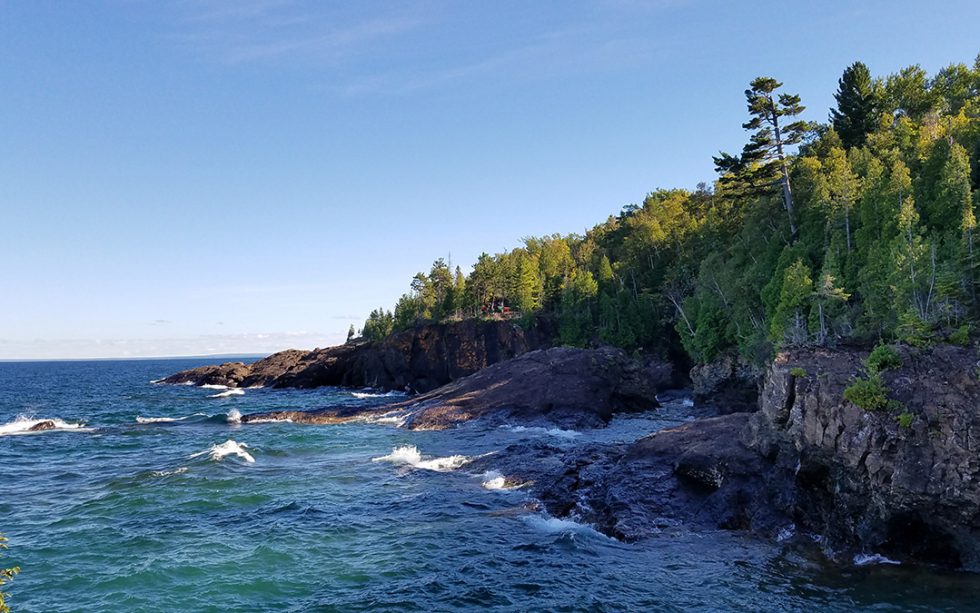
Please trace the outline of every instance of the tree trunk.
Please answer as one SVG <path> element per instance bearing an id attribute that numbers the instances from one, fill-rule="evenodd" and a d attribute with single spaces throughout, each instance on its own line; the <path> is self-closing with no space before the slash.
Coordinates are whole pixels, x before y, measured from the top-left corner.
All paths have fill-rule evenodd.
<path id="1" fill-rule="evenodd" d="M 797 229 L 795 223 L 793 208 L 793 202 L 787 163 L 785 158 L 778 119 L 774 111 L 772 117 L 772 121 L 779 162 L 781 166 L 781 181 L 784 204 L 788 214 L 791 234 L 794 238 L 797 234 Z"/>

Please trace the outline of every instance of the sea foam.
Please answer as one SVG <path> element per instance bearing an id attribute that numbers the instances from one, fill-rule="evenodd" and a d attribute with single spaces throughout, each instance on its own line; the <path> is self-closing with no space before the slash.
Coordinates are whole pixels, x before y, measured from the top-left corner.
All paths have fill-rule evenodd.
<path id="1" fill-rule="evenodd" d="M 421 454 L 416 446 L 400 446 L 393 449 L 392 453 L 388 455 L 371 459 L 375 462 L 386 462 L 409 465 L 421 469 L 442 472 L 452 471 L 468 463 L 471 459 L 462 455 L 455 455 L 444 457 L 440 457 L 423 460 Z"/>
<path id="2" fill-rule="evenodd" d="M 227 397 L 244 395 L 245 391 L 237 388 L 233 388 L 208 396 L 210 398 L 225 398 Z"/>
<path id="3" fill-rule="evenodd" d="M 137 423 L 142 424 L 163 423 L 167 423 L 181 421 L 194 417 L 207 416 L 203 413 L 196 413 L 192 415 L 181 417 L 147 417 L 137 416 L 136 419 Z"/>
<path id="4" fill-rule="evenodd" d="M 899 565 L 902 563 L 879 554 L 858 554 L 854 556 L 853 561 L 854 565 L 858 566 L 879 565 Z"/>
<path id="5" fill-rule="evenodd" d="M 502 425 L 500 428 L 516 433 L 545 434 L 562 438 L 574 438 L 582 435 L 582 433 L 574 430 L 568 430 L 555 427 L 548 428 L 533 426 L 511 425 Z"/>
<path id="6" fill-rule="evenodd" d="M 517 489 L 523 486 L 525 484 L 520 484 L 516 485 L 512 484 L 508 485 L 508 482 L 505 476 L 497 470 L 491 470 L 484 473 L 481 478 L 482 480 L 482 487 L 488 490 L 510 490 Z"/>
<path id="7" fill-rule="evenodd" d="M 0 436 L 26 434 L 32 434 L 51 431 L 61 431 L 92 432 L 93 428 L 87 428 L 81 423 L 69 423 L 57 418 L 51 419 L 43 419 L 30 418 L 23 416 L 18 416 L 13 421 L 0 425 Z M 47 421 L 54 423 L 54 428 L 32 432 L 30 429 L 38 424 Z"/>
<path id="8" fill-rule="evenodd" d="M 203 455 L 208 454 L 212 460 L 219 461 L 223 458 L 229 455 L 234 455 L 249 463 L 255 463 L 254 457 L 246 451 L 248 446 L 243 443 L 239 443 L 230 439 L 223 443 L 212 445 L 209 449 L 190 455 L 191 458 L 199 457 Z"/>
<path id="9" fill-rule="evenodd" d="M 227 413 L 226 420 L 227 422 L 233 424 L 241 424 L 241 413 L 237 409 L 233 408 Z"/>

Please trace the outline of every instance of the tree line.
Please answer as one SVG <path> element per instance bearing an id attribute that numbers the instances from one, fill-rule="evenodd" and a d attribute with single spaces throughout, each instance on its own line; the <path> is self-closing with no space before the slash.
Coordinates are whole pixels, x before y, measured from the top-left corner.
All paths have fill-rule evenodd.
<path id="1" fill-rule="evenodd" d="M 721 153 L 714 158 L 718 178 L 693 190 L 659 189 L 581 235 L 530 237 L 509 252 L 481 256 L 467 276 L 437 259 L 428 274 L 418 273 L 393 310 L 374 310 L 363 327 L 365 337 L 376 339 L 419 322 L 477 316 L 498 310 L 501 304 L 527 316 L 556 317 L 561 343 L 576 345 L 604 342 L 630 349 L 665 350 L 675 344 L 700 363 L 731 351 L 761 363 L 780 347 L 803 344 L 825 345 L 900 340 L 918 345 L 943 340 L 966 343 L 979 316 L 980 259 L 975 242 L 980 184 L 980 55 L 972 66 L 952 64 L 931 77 L 917 65 L 877 79 L 862 62 L 844 70 L 826 123 L 803 121 L 801 97 L 783 91 L 781 82 L 767 76 L 753 80 L 746 91 L 748 141 L 739 154 Z"/>

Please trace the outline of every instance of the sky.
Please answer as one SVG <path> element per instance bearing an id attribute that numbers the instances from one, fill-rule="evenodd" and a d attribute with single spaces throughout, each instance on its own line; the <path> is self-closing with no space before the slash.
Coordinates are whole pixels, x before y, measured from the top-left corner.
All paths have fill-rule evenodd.
<path id="1" fill-rule="evenodd" d="M 455 1 L 125 0 L 88 1 L 0 0 L 0 359 L 87 358 L 253 353 L 336 345 L 376 307 L 392 307 L 413 276 L 441 256 L 468 271 L 480 253 L 513 249 L 524 236 L 584 231 L 659 187 L 692 187 L 714 178 L 712 154 L 739 150 L 746 140 L 744 89 L 756 75 L 776 76 L 808 106 L 805 119 L 825 121 L 841 71 L 857 59 L 882 76 L 916 62 L 931 73 L 954 61 L 971 64 L 980 49 L 980 3 L 883 0 L 809 2 L 704 0 Z"/>

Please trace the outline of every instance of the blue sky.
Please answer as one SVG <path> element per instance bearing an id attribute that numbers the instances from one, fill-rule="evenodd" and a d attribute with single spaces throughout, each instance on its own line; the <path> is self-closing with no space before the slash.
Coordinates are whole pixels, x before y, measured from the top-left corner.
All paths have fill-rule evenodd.
<path id="1" fill-rule="evenodd" d="M 580 232 L 658 187 L 688 187 L 713 178 L 711 156 L 721 149 L 737 151 L 744 142 L 744 90 L 749 80 L 764 73 L 779 78 L 808 105 L 807 119 L 825 120 L 840 72 L 858 58 L 880 76 L 916 62 L 931 72 L 951 62 L 972 63 L 979 49 L 980 4 L 973 2 L 742 2 L 686 0 L 604 0 L 553 2 L 306 2 L 285 0 L 45 2 L 0 0 L 0 289 L 0 358 L 108 357 L 253 352 L 334 344 L 378 305 L 392 306 L 414 273 L 449 255 L 467 271 L 480 252 L 509 249 L 529 234 Z"/>

